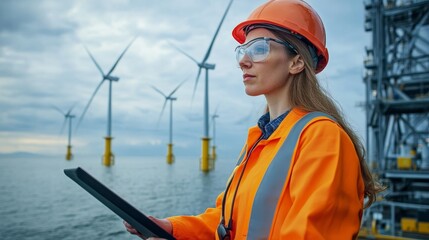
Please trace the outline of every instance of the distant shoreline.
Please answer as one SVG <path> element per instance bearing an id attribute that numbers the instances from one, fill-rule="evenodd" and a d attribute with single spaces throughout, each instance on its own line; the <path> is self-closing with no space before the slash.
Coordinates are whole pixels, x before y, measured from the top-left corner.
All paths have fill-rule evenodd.
<path id="1" fill-rule="evenodd" d="M 39 157 L 44 156 L 44 155 L 28 152 L 13 152 L 11 153 L 0 153 L 0 157 Z"/>

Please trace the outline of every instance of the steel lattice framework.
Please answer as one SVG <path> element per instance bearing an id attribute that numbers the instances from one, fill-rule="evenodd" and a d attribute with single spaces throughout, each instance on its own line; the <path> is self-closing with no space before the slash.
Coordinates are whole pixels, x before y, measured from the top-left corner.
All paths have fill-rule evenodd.
<path id="1" fill-rule="evenodd" d="M 386 199 L 376 204 L 367 213 L 373 216 L 366 216 L 381 223 L 377 227 L 391 235 L 400 235 L 404 233 L 403 222 L 404 215 L 408 219 L 416 219 L 416 222 L 429 222 L 429 219 L 422 219 L 423 214 L 429 216 L 429 152 L 428 148 L 429 138 L 429 0 L 366 0 L 365 5 L 365 31 L 372 33 L 372 46 L 366 48 L 364 83 L 366 84 L 366 112 L 367 128 L 366 137 L 367 159 L 373 169 L 390 188 L 385 195 Z M 416 227 L 416 233 L 420 233 Z"/>

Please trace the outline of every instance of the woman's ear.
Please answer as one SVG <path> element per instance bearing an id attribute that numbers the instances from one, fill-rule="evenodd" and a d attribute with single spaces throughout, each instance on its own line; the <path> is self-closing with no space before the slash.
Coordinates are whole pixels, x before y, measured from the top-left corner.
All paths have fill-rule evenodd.
<path id="1" fill-rule="evenodd" d="M 297 74 L 301 72 L 304 68 L 305 66 L 303 58 L 298 54 L 290 61 L 290 65 L 289 72 L 292 74 Z"/>

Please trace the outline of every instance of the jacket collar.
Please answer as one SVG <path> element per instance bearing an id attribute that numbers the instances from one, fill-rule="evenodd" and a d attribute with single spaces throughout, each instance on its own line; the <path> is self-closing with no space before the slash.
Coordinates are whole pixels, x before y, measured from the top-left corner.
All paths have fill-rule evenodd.
<path id="1" fill-rule="evenodd" d="M 295 123 L 308 112 L 298 108 L 294 108 L 290 110 L 290 111 L 286 116 L 285 118 L 280 124 L 277 128 L 266 141 L 270 141 L 280 139 L 278 138 L 286 137 L 289 132 Z M 261 129 L 256 125 L 248 129 L 247 147 L 251 146 L 261 137 L 262 133 Z"/>

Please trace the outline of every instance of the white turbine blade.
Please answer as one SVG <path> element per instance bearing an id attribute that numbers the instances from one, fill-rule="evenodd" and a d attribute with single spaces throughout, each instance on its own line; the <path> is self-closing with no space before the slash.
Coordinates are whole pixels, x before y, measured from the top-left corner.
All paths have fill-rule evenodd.
<path id="1" fill-rule="evenodd" d="M 76 104 L 75 102 L 72 106 L 71 108 L 70 106 L 70 108 L 66 115 L 70 115 L 73 109 L 76 105 Z"/>
<path id="2" fill-rule="evenodd" d="M 65 117 L 66 113 L 64 113 L 61 109 L 54 105 L 52 105 L 50 106 L 59 112 L 63 115 L 64 115 Z"/>
<path id="3" fill-rule="evenodd" d="M 203 63 L 205 63 L 209 57 L 210 54 L 216 38 L 219 32 L 225 18 L 228 12 L 233 1 L 234 0 L 230 0 L 230 1 L 227 7 L 221 20 L 213 37 L 210 45 L 202 62 Z"/>
<path id="4" fill-rule="evenodd" d="M 168 43 L 171 45 L 177 50 L 189 58 L 198 65 L 199 65 L 199 62 L 191 56 L 181 49 L 172 43 L 170 42 Z"/>
<path id="5" fill-rule="evenodd" d="M 189 79 L 187 79 L 183 81 L 167 96 L 170 97 L 181 87 L 182 84 L 183 86 L 183 82 L 184 83 Z"/>
<path id="6" fill-rule="evenodd" d="M 74 131 L 77 131 L 79 126 L 83 119 L 89 107 L 92 102 L 92 101 L 99 89 L 103 83 L 104 82 L 104 78 L 103 78 L 96 88 L 90 99 L 85 107 L 83 112 L 82 113 L 76 126 L 76 130 Z"/>
<path id="7" fill-rule="evenodd" d="M 107 74 L 108 77 L 113 71 L 116 67 L 118 63 L 121 59 L 132 44 L 135 40 L 136 40 L 137 36 L 134 38 L 133 39 L 124 50 L 118 58 L 115 63 Z"/>
<path id="8" fill-rule="evenodd" d="M 164 93 L 157 88 L 155 86 L 151 85 L 152 88 L 159 93 L 165 97 L 167 97 Z"/>
<path id="9" fill-rule="evenodd" d="M 62 134 L 65 127 L 67 120 L 67 116 L 66 118 L 65 116 L 64 121 L 60 130 L 59 136 L 60 135 Z"/>
<path id="10" fill-rule="evenodd" d="M 201 73 L 202 68 L 200 67 L 198 72 L 197 77 L 195 82 L 192 96 L 192 100 L 190 101 L 194 102 L 193 101 L 195 94 L 198 83 L 199 78 Z"/>
<path id="11" fill-rule="evenodd" d="M 167 103 L 167 97 L 164 102 L 163 107 L 160 114 L 157 124 L 158 127 L 160 122 L 160 121 L 162 117 L 164 111 Z"/>
<path id="12" fill-rule="evenodd" d="M 100 72 L 103 77 L 105 76 L 101 68 L 98 63 L 97 63 L 95 59 L 86 46 L 84 44 L 84 47 L 87 52 L 94 63 Z"/>

